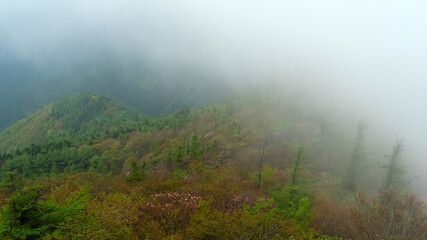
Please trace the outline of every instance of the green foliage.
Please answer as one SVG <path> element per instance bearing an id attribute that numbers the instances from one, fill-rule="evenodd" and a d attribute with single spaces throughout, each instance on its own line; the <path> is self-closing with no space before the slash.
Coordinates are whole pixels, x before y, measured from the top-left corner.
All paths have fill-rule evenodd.
<path id="1" fill-rule="evenodd" d="M 266 214 L 259 213 L 253 214 L 246 210 L 238 210 L 226 215 L 223 219 L 222 225 L 222 229 L 218 229 L 221 235 L 220 239 L 231 239 L 235 238 L 240 239 L 276 239 L 281 232 L 284 222 L 279 218 L 274 217 L 273 215 L 268 213 Z"/>
<path id="2" fill-rule="evenodd" d="M 252 215 L 264 212 L 269 212 L 269 214 L 274 214 L 278 211 L 273 211 L 277 206 L 273 203 L 274 201 L 273 199 L 269 199 L 267 202 L 265 199 L 257 199 L 257 200 L 254 206 L 246 205 L 244 203 L 243 208 L 243 209 L 251 213 Z"/>
<path id="3" fill-rule="evenodd" d="M 173 179 L 178 180 L 182 180 L 188 175 L 188 171 L 187 171 L 180 169 L 175 169 L 172 174 L 173 175 Z"/>
<path id="4" fill-rule="evenodd" d="M 221 232 L 218 230 L 221 229 L 221 221 L 223 214 L 219 212 L 216 212 L 212 210 L 209 203 L 202 200 L 199 204 L 197 212 L 193 214 L 189 225 L 186 231 L 190 239 L 221 239 Z"/>
<path id="5" fill-rule="evenodd" d="M 131 165 L 131 170 L 126 173 L 126 176 L 125 181 L 130 182 L 136 182 L 141 181 L 147 178 L 148 176 L 147 172 L 145 171 L 144 166 L 139 166 L 141 165 L 136 162 L 136 159 L 132 158 L 130 159 Z"/>
<path id="6" fill-rule="evenodd" d="M 271 195 L 277 205 L 277 210 L 286 214 L 287 218 L 295 223 L 304 227 L 308 226 L 312 217 L 310 213 L 311 201 L 307 198 L 308 194 L 303 188 L 305 184 L 304 185 L 304 181 L 301 181 L 301 174 L 304 170 L 301 162 L 303 157 L 304 149 L 301 144 L 300 146 L 299 144 L 296 154 L 294 162 L 290 174 L 291 178 L 291 182 L 283 188 L 280 185 L 272 188 Z"/>
<path id="7" fill-rule="evenodd" d="M 5 173 L 2 180 L 0 184 L 0 189 L 6 190 L 8 192 L 12 193 L 18 191 L 19 191 L 23 188 L 24 184 L 24 180 L 22 176 L 17 172 L 16 171 L 10 172 L 10 171 Z"/>
<path id="8" fill-rule="evenodd" d="M 241 135 L 241 126 L 240 122 L 236 120 L 232 120 L 229 125 L 228 129 L 228 133 L 238 140 L 240 140 L 242 136 Z"/>
<path id="9" fill-rule="evenodd" d="M 261 181 L 263 181 L 271 178 L 274 177 L 276 172 L 275 169 L 269 166 L 264 166 L 261 172 Z M 259 181 L 258 180 L 258 173 L 252 172 L 250 173 L 249 174 L 249 178 L 255 182 Z"/>
<path id="10" fill-rule="evenodd" d="M 46 189 L 45 187 L 38 185 L 34 185 L 34 186 L 24 189 L 22 193 L 17 194 L 9 200 L 7 205 L 2 211 L 0 225 L 0 236 L 3 239 L 38 239 L 49 234 L 57 234 L 56 231 L 61 231 L 63 224 L 72 221 L 79 221 L 79 217 L 78 215 L 85 207 L 85 205 L 89 198 L 89 196 L 86 191 L 81 192 L 75 199 L 70 200 L 68 204 L 62 207 L 45 198 L 44 196 Z"/>
<path id="11" fill-rule="evenodd" d="M 295 159 L 290 172 L 291 180 L 290 184 L 293 186 L 302 185 L 301 179 L 303 178 L 300 176 L 305 170 L 305 169 L 302 164 L 302 161 L 304 156 L 305 148 L 301 145 L 299 145 L 297 149 Z"/>
<path id="12" fill-rule="evenodd" d="M 34 144 L 29 147 L 25 148 L 21 151 L 19 150 L 15 151 L 8 155 L 0 169 L 0 175 L 3 181 L 3 184 L 12 184 L 11 172 L 15 176 L 19 176 L 27 178 L 34 178 L 43 175 L 55 175 L 63 172 L 78 171 L 86 171 L 90 169 L 95 170 L 94 163 L 97 157 L 90 146 L 86 145 L 82 145 L 79 147 L 74 146 L 68 141 L 51 141 L 53 142 L 46 143 Z M 16 182 L 16 177 L 12 179 Z"/>
<path id="13" fill-rule="evenodd" d="M 310 213 L 311 202 L 307 197 L 303 197 L 302 199 L 301 197 L 296 205 L 295 202 L 290 201 L 289 204 L 291 205 L 290 207 L 286 209 L 286 214 L 288 218 L 292 220 L 295 224 L 298 224 L 305 227 L 309 225 L 312 218 L 312 216 Z"/>
<path id="14" fill-rule="evenodd" d="M 284 188 L 277 186 L 272 189 L 270 193 L 274 202 L 277 206 L 277 211 L 280 213 L 284 213 L 287 217 L 289 219 L 295 223 L 305 227 L 309 224 L 312 217 L 310 211 L 311 202 L 307 196 L 307 192 L 301 189 L 301 187 L 292 185 L 289 185 Z"/>

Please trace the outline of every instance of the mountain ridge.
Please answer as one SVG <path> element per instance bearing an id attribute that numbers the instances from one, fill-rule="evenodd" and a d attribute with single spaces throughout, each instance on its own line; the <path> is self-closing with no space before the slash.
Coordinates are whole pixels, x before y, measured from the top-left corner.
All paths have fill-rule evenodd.
<path id="1" fill-rule="evenodd" d="M 24 147 L 39 141 L 64 138 L 78 140 L 80 141 L 89 138 L 99 137 L 103 134 L 120 129 L 133 129 L 137 128 L 139 123 L 145 116 L 119 102 L 103 96 L 89 93 L 76 93 L 64 97 L 53 102 L 41 108 L 36 112 L 25 118 L 20 120 L 14 124 L 0 132 L 0 151 L 10 151 L 15 148 Z"/>

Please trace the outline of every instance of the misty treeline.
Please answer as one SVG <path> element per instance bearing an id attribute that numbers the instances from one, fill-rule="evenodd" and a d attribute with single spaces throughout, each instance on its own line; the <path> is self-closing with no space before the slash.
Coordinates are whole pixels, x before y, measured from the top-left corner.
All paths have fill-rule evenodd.
<path id="1" fill-rule="evenodd" d="M 427 216 L 424 202 L 409 191 L 405 172 L 404 141 L 397 139 L 385 158 L 370 153 L 376 147 L 368 144 L 369 132 L 368 121 L 361 119 L 351 130 L 343 128 L 342 123 L 298 93 L 284 96 L 270 88 L 245 91 L 236 96 L 222 99 L 221 103 L 208 105 L 198 109 L 187 109 L 171 114 L 139 119 L 136 129 L 114 128 L 116 132 L 106 131 L 100 136 L 66 139 L 41 139 L 38 143 L 0 154 L 1 197 L 0 236 L 4 239 L 263 239 L 427 239 Z M 63 112 L 74 112 L 70 109 Z"/>

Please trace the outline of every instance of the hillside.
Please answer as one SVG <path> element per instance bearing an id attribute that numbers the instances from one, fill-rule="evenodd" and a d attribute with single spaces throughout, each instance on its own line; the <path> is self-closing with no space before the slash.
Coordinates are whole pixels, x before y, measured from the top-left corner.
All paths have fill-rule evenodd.
<path id="1" fill-rule="evenodd" d="M 144 116 L 136 111 L 131 109 L 116 101 L 99 95 L 95 95 L 84 93 L 77 93 L 60 99 L 48 105 L 43 107 L 35 113 L 21 120 L 0 132 L 0 152 L 7 151 L 25 146 L 44 140 L 64 139 L 73 140 L 84 140 L 99 137 L 108 132 L 112 132 L 125 129 L 129 130 L 136 129 L 138 125 L 138 121 L 144 120 Z"/>
<path id="2" fill-rule="evenodd" d="M 4 206 L 0 220 L 0 237 L 11 237 L 10 229 L 27 229 L 24 220 L 21 226 L 8 226 L 15 214 L 21 214 L 11 203 L 29 201 L 35 213 L 48 203 L 57 208 L 45 215 L 66 216 L 56 227 L 34 235 L 64 239 L 237 239 L 273 239 L 321 239 L 325 240 L 352 239 L 393 239 L 397 233 L 407 239 L 425 239 L 427 222 L 423 211 L 424 205 L 415 196 L 396 192 L 394 188 L 376 191 L 386 175 L 374 164 L 377 159 L 350 164 L 356 153 L 370 148 L 362 142 L 354 142 L 358 129 L 344 129 L 344 124 L 299 93 L 282 96 L 279 90 L 273 89 L 250 91 L 198 109 L 188 109 L 171 114 L 145 118 L 133 132 L 123 128 L 113 135 L 107 134 L 82 143 L 60 139 L 39 143 L 0 155 L 0 208 Z M 69 116 L 78 116 L 70 106 L 82 97 L 78 95 L 56 106 L 63 110 L 63 123 L 75 132 L 83 131 L 85 126 Z M 347 189 L 343 180 L 348 179 L 349 172 L 359 174 L 352 182 L 355 189 Z M 85 94 L 83 99 L 103 98 Z M 50 116 L 56 116 L 55 108 L 51 106 Z M 402 213 L 410 220 L 400 221 Z M 92 118 L 84 114 L 82 122 Z M 31 200 L 35 194 L 42 200 Z M 364 168 L 364 172 L 357 172 L 357 168 Z M 393 225 L 387 225 L 394 216 Z M 389 177 L 397 180 L 397 174 Z M 12 199 L 8 204 L 6 198 Z"/>

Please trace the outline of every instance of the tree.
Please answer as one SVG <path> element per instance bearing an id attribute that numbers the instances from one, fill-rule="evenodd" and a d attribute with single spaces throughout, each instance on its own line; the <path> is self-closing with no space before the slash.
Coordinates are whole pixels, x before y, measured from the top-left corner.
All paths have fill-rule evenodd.
<path id="1" fill-rule="evenodd" d="M 292 178 L 291 185 L 294 186 L 298 183 L 297 182 L 299 170 L 301 168 L 300 163 L 301 165 L 302 156 L 304 152 L 304 147 L 301 145 L 299 145 L 297 151 L 295 161 L 293 166 L 292 173 L 291 172 Z"/>
<path id="2" fill-rule="evenodd" d="M 0 183 L 0 189 L 4 189 L 7 192 L 12 193 L 18 191 L 19 191 L 23 188 L 24 184 L 24 179 L 21 174 L 20 174 L 16 171 L 10 171 L 5 173 L 3 178 L 1 182 Z"/>
<path id="3" fill-rule="evenodd" d="M 305 170 L 301 163 L 303 158 L 305 149 L 304 149 L 303 145 L 299 145 L 296 154 L 293 166 L 292 167 L 290 175 L 291 177 L 291 182 L 284 188 L 280 187 L 276 187 L 272 188 L 271 195 L 277 205 L 277 209 L 284 212 L 288 218 L 296 224 L 303 226 L 307 226 L 309 223 L 312 217 L 310 214 L 310 210 L 311 202 L 308 197 L 308 193 L 303 189 L 304 184 L 304 180 L 301 176 Z"/>
<path id="4" fill-rule="evenodd" d="M 145 179 L 149 176 L 148 175 L 144 168 L 146 167 L 146 163 L 145 162 L 140 166 L 136 160 L 135 158 L 129 158 L 131 170 L 126 173 L 126 178 L 124 179 L 128 182 L 137 182 Z"/>
<path id="5" fill-rule="evenodd" d="M 346 173 L 344 181 L 344 186 L 347 191 L 351 192 L 355 192 L 357 189 L 357 184 L 360 177 L 362 173 L 362 165 L 366 158 L 366 154 L 364 146 L 365 137 L 365 133 L 367 128 L 366 120 L 361 119 L 358 124 L 358 128 L 356 140 L 352 154 L 349 162 L 347 166 Z"/>
<path id="6" fill-rule="evenodd" d="M 383 184 L 383 188 L 387 190 L 395 190 L 402 187 L 407 184 L 404 180 L 404 176 L 406 172 L 406 168 L 404 164 L 403 165 L 402 153 L 404 149 L 403 146 L 403 139 L 396 139 L 395 145 L 393 147 L 391 155 L 387 156 L 387 160 L 385 164 L 381 165 L 381 167 L 386 168 L 386 175 Z"/>
<path id="7" fill-rule="evenodd" d="M 262 172 L 263 162 L 265 151 L 266 148 L 270 139 L 271 138 L 267 138 L 265 142 L 262 151 L 261 149 L 262 153 L 259 164 L 259 168 L 258 181 L 257 188 L 260 188 L 261 182 L 261 176 Z"/>
<path id="8" fill-rule="evenodd" d="M 85 191 L 83 191 L 67 205 L 63 207 L 56 204 L 44 197 L 46 190 L 45 186 L 35 185 L 25 189 L 11 198 L 6 206 L 2 210 L 0 218 L 0 239 L 39 239 L 50 234 L 57 233 L 65 223 L 77 218 L 79 212 L 84 209 L 89 196 Z"/>

